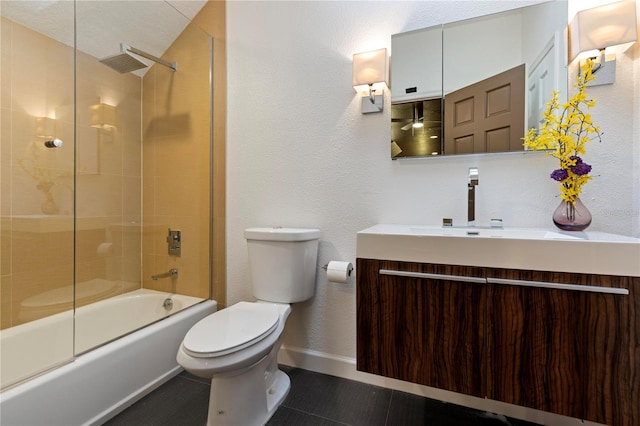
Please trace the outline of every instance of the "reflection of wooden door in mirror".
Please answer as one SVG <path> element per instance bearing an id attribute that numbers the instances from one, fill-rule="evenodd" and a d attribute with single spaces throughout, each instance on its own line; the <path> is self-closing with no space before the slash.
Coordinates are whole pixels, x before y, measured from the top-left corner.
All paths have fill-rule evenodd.
<path id="1" fill-rule="evenodd" d="M 527 82 L 528 116 L 527 125 L 527 129 L 534 127 L 538 128 L 542 125 L 544 118 L 543 112 L 550 95 L 558 84 L 553 80 L 557 78 L 556 67 L 556 57 L 560 55 L 556 52 L 557 48 L 552 41 L 538 62 L 532 65 Z M 564 98 L 566 94 L 558 94 Z"/>
<path id="2" fill-rule="evenodd" d="M 523 64 L 509 70 L 445 95 L 444 106 L 444 154 L 464 154 L 490 152 L 521 151 L 523 147 L 521 139 L 524 135 L 525 64 Z"/>

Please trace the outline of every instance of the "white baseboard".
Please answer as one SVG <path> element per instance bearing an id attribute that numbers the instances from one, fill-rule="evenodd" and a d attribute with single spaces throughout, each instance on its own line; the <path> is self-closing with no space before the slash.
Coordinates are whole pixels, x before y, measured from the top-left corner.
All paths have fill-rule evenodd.
<path id="1" fill-rule="evenodd" d="M 386 388 L 400 391 L 493 413 L 550 426 L 569 426 L 574 424 L 582 426 L 597 425 L 597 423 L 589 422 L 532 409 L 481 398 L 463 395 L 457 393 L 366 373 L 356 370 L 356 360 L 352 358 L 334 355 L 306 349 L 282 345 L 278 355 L 278 362 L 285 365 L 370 384 Z"/>

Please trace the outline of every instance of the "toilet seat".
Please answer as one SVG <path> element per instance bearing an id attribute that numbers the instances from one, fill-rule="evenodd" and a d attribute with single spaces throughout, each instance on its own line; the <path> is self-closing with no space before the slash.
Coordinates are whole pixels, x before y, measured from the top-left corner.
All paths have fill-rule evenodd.
<path id="1" fill-rule="evenodd" d="M 208 358 L 221 356 L 238 351 L 251 345 L 273 332 L 278 324 L 280 315 L 277 305 L 260 303 L 241 302 L 210 315 L 193 326 L 186 335 L 182 344 L 184 351 L 195 358 Z"/>

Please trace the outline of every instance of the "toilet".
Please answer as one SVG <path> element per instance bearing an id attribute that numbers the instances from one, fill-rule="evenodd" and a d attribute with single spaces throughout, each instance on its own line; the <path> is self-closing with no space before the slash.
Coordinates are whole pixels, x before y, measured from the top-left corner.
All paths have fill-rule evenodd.
<path id="1" fill-rule="evenodd" d="M 189 373 L 211 380 L 211 387 L 207 425 L 264 425 L 271 417 L 287 395 L 290 388 L 289 376 L 278 369 L 277 356 L 281 343 L 281 337 L 287 317 L 291 311 L 290 304 L 310 299 L 314 295 L 318 244 L 321 233 L 316 229 L 280 228 L 250 228 L 245 230 L 244 236 L 247 241 L 253 292 L 257 302 L 240 302 L 206 317 L 194 325 L 187 333 L 178 351 L 177 361 Z"/>

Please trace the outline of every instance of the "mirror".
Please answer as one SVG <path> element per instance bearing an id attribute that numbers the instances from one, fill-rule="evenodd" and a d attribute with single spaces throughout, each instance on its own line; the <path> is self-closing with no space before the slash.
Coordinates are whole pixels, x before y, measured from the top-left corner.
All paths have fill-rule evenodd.
<path id="1" fill-rule="evenodd" d="M 556 0 L 503 12 L 399 34 L 392 35 L 391 116 L 391 155 L 393 159 L 412 157 L 523 151 L 522 138 L 526 129 L 539 126 L 542 111 L 553 90 L 560 90 L 561 97 L 567 94 L 566 46 L 567 6 L 566 1 Z"/>

